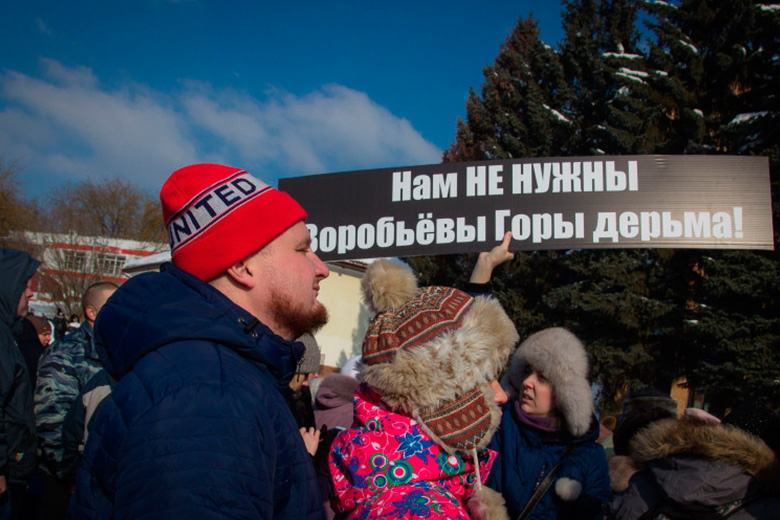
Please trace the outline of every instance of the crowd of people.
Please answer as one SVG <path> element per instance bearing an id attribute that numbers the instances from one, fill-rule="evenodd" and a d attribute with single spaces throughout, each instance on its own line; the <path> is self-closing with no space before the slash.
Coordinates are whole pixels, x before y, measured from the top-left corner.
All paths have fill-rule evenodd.
<path id="1" fill-rule="evenodd" d="M 41 263 L 22 251 L 0 248 L 0 392 L 0 519 L 283 518 L 310 519 L 332 518 L 574 519 L 777 518 L 780 511 L 780 417 L 769 408 L 744 403 L 720 418 L 693 407 L 680 412 L 676 401 L 656 388 L 640 388 L 629 394 L 619 415 L 598 417 L 594 404 L 588 350 L 575 333 L 555 326 L 522 338 L 490 288 L 494 268 L 512 259 L 509 233 L 498 246 L 480 255 L 465 287 L 420 286 L 414 273 L 401 261 L 376 260 L 361 280 L 364 299 L 374 314 L 362 343 L 362 353 L 333 373 L 320 377 L 321 351 L 313 334 L 329 319 L 318 295 L 329 268 L 312 252 L 305 211 L 296 201 L 239 168 L 199 163 L 178 169 L 166 180 L 161 191 L 162 214 L 170 239 L 172 261 L 156 272 L 137 275 L 121 285 L 96 282 L 82 296 L 83 323 L 59 313 L 51 320 L 28 314 L 32 279 Z"/>

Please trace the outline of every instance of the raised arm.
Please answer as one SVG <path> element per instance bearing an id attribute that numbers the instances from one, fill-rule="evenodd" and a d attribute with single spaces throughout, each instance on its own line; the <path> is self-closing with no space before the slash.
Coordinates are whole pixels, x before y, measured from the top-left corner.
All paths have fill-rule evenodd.
<path id="1" fill-rule="evenodd" d="M 493 271 L 496 267 L 514 258 L 514 253 L 509 251 L 509 247 L 512 236 L 511 232 L 506 232 L 501 243 L 496 246 L 488 252 L 481 252 L 472 272 L 469 282 L 475 284 L 483 284 L 489 282 L 491 279 Z"/>

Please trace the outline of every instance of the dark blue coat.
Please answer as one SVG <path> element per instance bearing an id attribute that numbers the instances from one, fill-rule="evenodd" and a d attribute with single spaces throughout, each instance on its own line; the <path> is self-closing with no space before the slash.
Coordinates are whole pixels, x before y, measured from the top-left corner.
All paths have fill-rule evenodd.
<path id="1" fill-rule="evenodd" d="M 20 332 L 24 320 L 17 313 L 21 297 L 27 283 L 41 263 L 25 253 L 14 249 L 0 248 L 0 475 L 5 475 L 11 483 L 24 483 L 32 473 L 36 465 L 37 442 L 33 406 L 32 380 L 25 360 L 14 338 L 14 331 Z"/>
<path id="2" fill-rule="evenodd" d="M 72 519 L 102 518 L 143 520 L 152 518 L 311 519 L 324 517 L 313 466 L 293 418 L 280 392 L 292 377 L 298 359 L 304 352 L 303 344 L 283 340 L 261 324 L 250 328 L 253 317 L 206 283 L 168 263 L 160 273 L 141 274 L 125 283 L 102 308 L 95 327 L 95 342 L 106 369 L 119 382 L 106 399 L 91 430 L 77 478 L 77 490 L 67 515 Z"/>
<path id="3" fill-rule="evenodd" d="M 536 482 L 542 480 L 561 457 L 569 444 L 574 444 L 574 449 L 566 457 L 557 474 L 556 479 L 528 517 L 530 519 L 587 519 L 600 517 L 602 506 L 610 500 L 612 495 L 606 458 L 603 447 L 596 442 L 598 435 L 598 423 L 594 419 L 590 431 L 577 439 L 566 432 L 552 434 L 539 431 L 520 422 L 514 413 L 514 400 L 504 405 L 500 428 L 491 440 L 490 447 L 500 453 L 486 482 L 487 486 L 503 494 L 510 518 L 516 518 L 531 496 Z M 577 500 L 566 502 L 555 493 L 555 482 L 562 477 L 575 480 L 582 485 L 582 492 Z"/>

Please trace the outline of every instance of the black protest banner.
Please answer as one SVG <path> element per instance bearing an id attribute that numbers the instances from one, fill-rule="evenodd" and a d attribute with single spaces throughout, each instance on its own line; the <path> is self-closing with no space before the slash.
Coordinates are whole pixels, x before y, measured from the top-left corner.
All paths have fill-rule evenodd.
<path id="1" fill-rule="evenodd" d="M 491 249 L 507 231 L 513 232 L 512 250 L 595 248 L 695 248 L 774 249 L 768 161 L 765 157 L 643 155 L 525 159 L 399 167 L 280 179 L 279 188 L 293 196 L 306 209 L 314 249 L 323 260 L 330 260 L 475 252 Z"/>

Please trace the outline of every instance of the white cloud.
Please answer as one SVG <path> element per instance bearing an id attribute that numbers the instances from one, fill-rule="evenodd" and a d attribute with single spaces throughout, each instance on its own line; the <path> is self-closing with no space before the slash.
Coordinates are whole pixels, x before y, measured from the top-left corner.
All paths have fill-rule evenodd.
<path id="1" fill-rule="evenodd" d="M 46 59 L 44 77 L 40 79 L 13 72 L 0 76 L 0 95 L 7 108 L 0 113 L 0 145 L 7 156 L 16 157 L 16 150 L 26 150 L 22 162 L 27 172 L 41 170 L 40 176 L 50 175 L 51 182 L 117 175 L 149 188 L 160 186 L 160 173 L 197 158 L 194 146 L 187 137 L 176 111 L 159 103 L 139 86 L 130 85 L 119 91 L 103 91 L 97 80 L 87 68 L 69 69 Z M 33 130 L 18 132 L 19 127 Z"/>
<path id="2" fill-rule="evenodd" d="M 116 174 L 155 191 L 174 168 L 197 161 L 214 161 L 242 166 L 275 184 L 279 175 L 304 174 L 440 162 L 441 151 L 418 134 L 409 121 L 397 117 L 362 93 L 339 85 L 327 85 L 302 97 L 275 90 L 265 92 L 263 100 L 229 90 L 217 90 L 202 82 L 184 82 L 176 92 L 161 93 L 136 83 L 127 83 L 113 89 L 104 86 L 88 67 L 68 67 L 44 58 L 40 78 L 8 70 L 0 75 L 0 152 L 7 160 L 19 159 L 27 174 L 53 185 L 63 182 Z"/>
<path id="3" fill-rule="evenodd" d="M 273 162 L 289 173 L 318 173 L 341 170 L 412 164 L 423 162 L 440 162 L 441 150 L 423 139 L 408 120 L 398 118 L 371 100 L 366 94 L 336 84 L 326 85 L 320 90 L 301 97 L 275 90 L 266 92 L 266 99 L 261 101 L 249 96 L 226 91 L 214 92 L 205 85 L 190 85 L 183 102 L 193 122 L 221 140 L 223 150 L 233 149 L 246 159 L 253 161 Z"/>
<path id="4" fill-rule="evenodd" d="M 39 60 L 44 74 L 50 81 L 75 87 L 79 86 L 85 89 L 96 89 L 98 80 L 89 68 L 84 66 L 69 68 L 55 60 L 43 58 Z"/>

